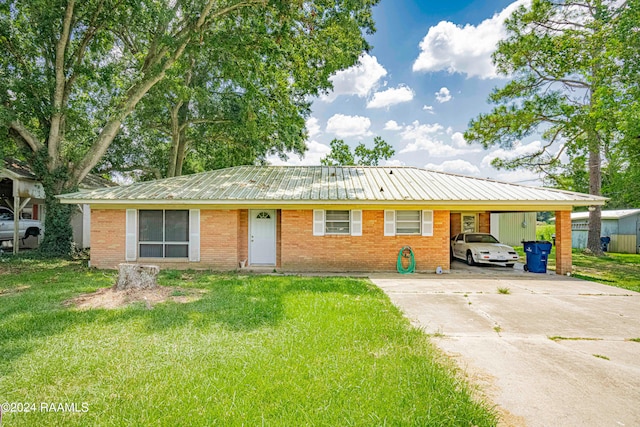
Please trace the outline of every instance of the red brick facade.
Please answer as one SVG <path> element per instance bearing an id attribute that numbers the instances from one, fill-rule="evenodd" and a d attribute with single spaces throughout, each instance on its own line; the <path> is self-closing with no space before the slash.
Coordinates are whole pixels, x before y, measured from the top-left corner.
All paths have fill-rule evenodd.
<path id="1" fill-rule="evenodd" d="M 449 211 L 434 211 L 434 236 L 384 236 L 384 210 L 363 210 L 362 236 L 336 235 L 313 236 L 313 210 L 278 210 L 276 225 L 276 267 L 288 271 L 395 271 L 398 252 L 406 244 L 414 250 L 417 271 L 433 271 L 439 266 L 445 270 L 449 270 Z M 152 260 L 155 264 L 175 268 L 208 268 L 216 270 L 235 270 L 241 261 L 248 261 L 248 238 L 249 220 L 248 209 L 234 210 L 200 210 L 200 262 Z M 93 209 L 92 213 L 91 256 L 92 265 L 99 268 L 115 268 L 120 263 L 125 262 L 125 210 Z"/>
<path id="2" fill-rule="evenodd" d="M 449 270 L 449 211 L 434 211 L 434 232 L 432 237 L 414 236 L 384 236 L 384 210 L 363 210 L 362 236 L 338 235 L 312 236 L 313 212 L 310 210 L 283 210 L 281 215 L 282 219 L 281 268 L 286 271 L 395 271 L 398 254 L 402 247 L 406 245 L 410 246 L 414 252 L 416 261 L 416 271 L 433 271 L 439 266 L 445 270 Z"/>
<path id="3" fill-rule="evenodd" d="M 556 219 L 556 273 L 562 275 L 572 272 L 572 247 L 571 224 L 571 211 L 555 211 Z"/>
<path id="4" fill-rule="evenodd" d="M 340 235 L 313 236 L 313 210 L 277 210 L 276 231 L 276 268 L 293 272 L 313 271 L 336 272 L 395 271 L 398 253 L 403 246 L 410 246 L 414 251 L 417 271 L 433 271 L 439 266 L 446 270 L 450 268 L 449 253 L 450 236 L 460 231 L 460 214 L 444 210 L 434 211 L 433 236 L 384 236 L 384 210 L 362 210 L 362 236 Z M 203 268 L 224 271 L 235 270 L 243 260 L 248 264 L 249 211 L 245 209 L 219 210 L 204 210 L 200 211 L 200 262 L 151 260 L 155 264 L 172 268 Z M 91 265 L 100 268 L 116 268 L 119 263 L 125 262 L 125 241 L 126 217 L 124 209 L 93 209 L 91 233 Z M 556 213 L 557 273 L 564 274 L 571 271 L 571 223 L 569 211 L 560 211 Z M 490 232 L 490 213 L 480 213 L 479 218 L 479 229 L 483 232 Z"/>

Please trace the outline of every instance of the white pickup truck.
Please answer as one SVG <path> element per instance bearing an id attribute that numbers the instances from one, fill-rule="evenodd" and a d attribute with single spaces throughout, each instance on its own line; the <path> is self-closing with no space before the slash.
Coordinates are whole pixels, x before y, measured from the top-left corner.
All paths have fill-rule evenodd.
<path id="1" fill-rule="evenodd" d="M 12 241 L 14 233 L 14 215 L 13 211 L 5 207 L 0 207 L 0 241 Z M 37 220 L 25 219 L 20 219 L 19 224 L 19 239 L 23 240 L 30 236 L 38 236 L 43 228 L 41 222 Z"/>

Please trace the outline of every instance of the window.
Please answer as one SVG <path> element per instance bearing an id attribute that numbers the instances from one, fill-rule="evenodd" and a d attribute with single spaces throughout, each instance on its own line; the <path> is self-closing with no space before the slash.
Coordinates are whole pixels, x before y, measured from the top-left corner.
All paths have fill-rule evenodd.
<path id="1" fill-rule="evenodd" d="M 363 213 L 362 210 L 327 210 L 317 209 L 313 211 L 313 236 L 324 236 L 325 234 L 336 235 L 341 235 L 362 236 Z"/>
<path id="2" fill-rule="evenodd" d="M 409 235 L 433 236 L 434 226 L 434 211 L 430 210 L 384 210 L 384 236 Z"/>
<path id="3" fill-rule="evenodd" d="M 462 218 L 462 232 L 465 233 L 471 233 L 476 232 L 476 215 L 474 214 L 468 215 L 463 213 Z"/>
<path id="4" fill-rule="evenodd" d="M 187 258 L 189 254 L 189 210 L 140 210 L 138 213 L 138 230 L 139 256 L 142 258 Z"/>
<path id="5" fill-rule="evenodd" d="M 417 211 L 396 211 L 396 234 L 421 234 L 421 212 L 416 210 Z"/>
<path id="6" fill-rule="evenodd" d="M 325 234 L 350 234 L 350 212 L 347 210 L 327 210 L 325 213 Z"/>

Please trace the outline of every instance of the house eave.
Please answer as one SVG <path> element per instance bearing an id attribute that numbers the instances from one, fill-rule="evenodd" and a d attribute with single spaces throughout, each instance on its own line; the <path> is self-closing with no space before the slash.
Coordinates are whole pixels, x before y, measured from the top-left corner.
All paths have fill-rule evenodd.
<path id="1" fill-rule="evenodd" d="M 76 198 L 66 198 L 58 196 L 61 203 L 70 204 L 87 204 L 98 207 L 110 208 L 118 208 L 124 206 L 198 206 L 216 208 L 263 207 L 284 208 L 334 206 L 358 206 L 365 209 L 371 209 L 404 206 L 424 206 L 432 209 L 455 210 L 491 210 L 504 209 L 525 211 L 570 210 L 576 206 L 603 206 L 607 199 L 577 200 L 429 200 L 292 200 L 190 200 L 171 199 L 160 200 L 112 199 L 108 200 Z"/>

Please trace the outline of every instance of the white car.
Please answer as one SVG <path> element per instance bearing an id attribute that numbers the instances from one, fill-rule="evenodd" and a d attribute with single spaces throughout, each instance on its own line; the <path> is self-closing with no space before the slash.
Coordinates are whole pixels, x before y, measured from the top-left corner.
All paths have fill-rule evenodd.
<path id="1" fill-rule="evenodd" d="M 0 241 L 9 241 L 13 240 L 14 232 L 14 215 L 13 211 L 5 207 L 0 207 Z M 43 228 L 40 221 L 21 218 L 19 221 L 19 239 L 23 240 L 30 236 L 38 236 Z"/>
<path id="2" fill-rule="evenodd" d="M 451 257 L 466 261 L 468 265 L 481 264 L 502 264 L 508 267 L 513 267 L 515 263 L 519 260 L 519 256 L 515 250 L 510 246 L 501 243 L 489 233 L 461 233 L 452 237 L 451 242 Z"/>

